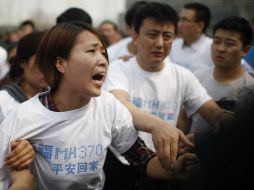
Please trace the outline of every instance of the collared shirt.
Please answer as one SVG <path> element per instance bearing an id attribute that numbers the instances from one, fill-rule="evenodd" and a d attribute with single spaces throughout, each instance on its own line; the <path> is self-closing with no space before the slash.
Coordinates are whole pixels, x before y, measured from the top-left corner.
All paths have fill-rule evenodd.
<path id="1" fill-rule="evenodd" d="M 181 38 L 176 39 L 173 43 L 170 55 L 170 59 L 175 63 L 180 65 L 188 69 L 196 75 L 196 73 L 198 73 L 203 70 L 206 70 L 212 67 L 213 65 L 211 54 L 211 49 L 212 39 L 204 35 L 200 35 L 202 36 L 196 41 L 190 45 L 185 44 L 183 39 Z"/>

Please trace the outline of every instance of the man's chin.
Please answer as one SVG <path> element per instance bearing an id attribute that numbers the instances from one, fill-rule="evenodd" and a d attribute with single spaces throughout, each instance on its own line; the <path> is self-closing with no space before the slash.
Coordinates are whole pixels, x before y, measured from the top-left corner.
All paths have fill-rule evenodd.
<path id="1" fill-rule="evenodd" d="M 153 57 L 152 62 L 153 60 L 153 62 L 158 64 L 163 62 L 165 58 L 166 57 Z"/>

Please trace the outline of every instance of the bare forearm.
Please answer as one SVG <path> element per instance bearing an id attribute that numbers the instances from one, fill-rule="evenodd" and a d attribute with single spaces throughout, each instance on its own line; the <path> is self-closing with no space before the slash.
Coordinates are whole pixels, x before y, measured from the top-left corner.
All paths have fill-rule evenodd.
<path id="1" fill-rule="evenodd" d="M 32 175 L 28 169 L 22 169 L 24 170 L 17 171 L 13 170 L 12 173 L 11 178 L 12 178 L 11 182 L 12 184 L 9 188 L 8 190 L 35 190 L 35 183 L 33 175 Z"/>
<path id="2" fill-rule="evenodd" d="M 137 129 L 138 130 L 146 132 L 151 133 L 153 129 L 164 124 L 161 123 L 167 124 L 164 121 L 157 117 L 153 115 L 147 113 L 137 107 L 131 103 L 129 101 L 129 95 L 125 92 L 121 90 L 114 90 L 116 91 L 111 91 L 111 92 L 130 112 L 133 118 L 133 122 L 135 126 Z"/>
<path id="3" fill-rule="evenodd" d="M 25 182 L 18 182 L 20 183 L 16 183 L 12 184 L 8 190 L 35 190 L 34 186 L 31 186 L 29 185 Z"/>
<path id="4" fill-rule="evenodd" d="M 154 178 L 164 179 L 177 180 L 175 179 L 182 180 L 186 180 L 190 179 L 195 176 L 199 175 L 201 171 L 201 167 L 200 162 L 198 158 L 195 154 L 187 153 L 184 154 L 178 157 L 174 170 L 169 170 L 167 171 L 163 169 L 159 162 L 157 157 L 155 157 L 149 161 L 147 168 L 147 175 Z"/>
<path id="5" fill-rule="evenodd" d="M 214 101 L 211 100 L 207 102 L 202 106 L 201 107 L 198 111 L 198 113 L 200 113 L 203 118 L 206 119 L 206 120 L 209 124 L 214 125 L 216 122 L 218 118 L 218 117 L 224 110 L 217 105 Z"/>
<path id="6" fill-rule="evenodd" d="M 176 125 L 178 129 L 181 129 L 179 130 L 183 131 L 184 134 L 188 134 L 190 130 L 191 122 L 192 122 L 190 118 L 188 118 L 186 111 L 183 107 L 180 113 L 177 121 L 177 125 Z"/>
<path id="7" fill-rule="evenodd" d="M 126 106 L 131 113 L 131 114 L 133 118 L 133 122 L 135 125 L 136 129 L 142 131 L 146 132 L 151 133 L 154 128 L 160 126 L 164 125 L 167 123 L 156 116 L 149 114 L 145 112 L 128 102 L 127 101 L 124 105 Z"/>
<path id="8" fill-rule="evenodd" d="M 160 162 L 157 157 L 153 157 L 155 158 L 152 158 L 149 162 L 147 166 L 147 175 L 152 178 L 163 179 L 175 179 L 175 177 L 174 176 L 169 174 L 171 172 L 166 172 L 166 171 L 162 166 Z M 173 172 L 172 173 L 173 175 Z"/>

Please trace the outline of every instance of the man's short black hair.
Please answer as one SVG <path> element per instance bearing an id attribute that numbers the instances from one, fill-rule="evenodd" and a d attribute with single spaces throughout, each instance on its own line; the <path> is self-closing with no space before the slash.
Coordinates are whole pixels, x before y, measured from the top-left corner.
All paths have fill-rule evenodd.
<path id="1" fill-rule="evenodd" d="M 77 8 L 69 8 L 57 17 L 56 22 L 57 24 L 65 22 L 79 21 L 84 22 L 88 24 L 92 25 L 92 19 L 90 15 L 85 11 L 83 9 Z"/>
<path id="2" fill-rule="evenodd" d="M 29 25 L 33 28 L 35 29 L 35 26 L 32 20 L 26 20 L 22 22 L 19 26 L 19 28 L 21 28 L 27 25 Z"/>
<path id="3" fill-rule="evenodd" d="M 125 15 L 125 22 L 129 27 L 133 26 L 134 22 L 135 15 L 138 9 L 143 6 L 147 4 L 149 2 L 145 1 L 140 1 L 136 2 L 133 4 L 131 6 L 127 11 Z"/>
<path id="4" fill-rule="evenodd" d="M 152 2 L 143 6 L 138 9 L 134 20 L 134 25 L 136 33 L 139 33 L 141 26 L 146 18 L 151 18 L 158 22 L 159 23 L 172 23 L 175 27 L 176 30 L 178 19 L 178 15 L 176 11 L 169 5 L 165 3 Z"/>
<path id="5" fill-rule="evenodd" d="M 200 22 L 200 21 L 204 23 L 204 27 L 203 32 L 205 32 L 208 27 L 210 23 L 211 18 L 211 14 L 210 10 L 206 5 L 199 3 L 187 3 L 189 4 L 185 4 L 184 7 L 185 9 L 189 9 L 194 10 L 196 14 L 195 13 L 195 17 L 196 21 Z"/>
<path id="6" fill-rule="evenodd" d="M 224 19 L 220 21 L 216 24 L 215 25 L 213 29 L 213 36 L 217 30 L 220 29 L 228 31 L 236 32 L 240 34 L 243 45 L 251 45 L 252 40 L 253 36 L 253 31 L 249 22 L 245 19 L 241 17 L 236 16 L 233 16 L 225 18 Z"/>

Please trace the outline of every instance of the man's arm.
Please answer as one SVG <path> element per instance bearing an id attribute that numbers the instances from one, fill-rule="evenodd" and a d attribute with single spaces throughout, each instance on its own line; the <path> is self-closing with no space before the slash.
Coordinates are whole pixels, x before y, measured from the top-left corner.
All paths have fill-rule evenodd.
<path id="1" fill-rule="evenodd" d="M 148 163 L 147 168 L 147 175 L 150 177 L 160 179 L 180 180 L 185 180 L 190 179 L 195 176 L 199 175 L 201 171 L 201 167 L 200 162 L 198 158 L 195 154 L 190 153 L 186 153 L 184 154 L 179 156 L 176 161 L 175 167 L 173 171 L 168 172 L 162 167 L 161 162 L 159 162 L 157 157 L 153 157 Z"/>
<path id="2" fill-rule="evenodd" d="M 201 106 L 197 112 L 210 124 L 213 126 L 214 126 L 220 117 L 225 111 L 225 110 L 218 106 L 213 100 L 210 100 L 208 101 Z"/>
<path id="3" fill-rule="evenodd" d="M 189 118 L 185 109 L 184 108 L 183 106 L 179 114 L 179 116 L 177 121 L 177 125 L 176 125 L 178 129 L 180 129 L 184 134 L 188 134 L 189 133 L 192 121 L 191 118 Z"/>
<path id="4" fill-rule="evenodd" d="M 153 151 L 148 148 L 145 144 L 143 140 L 138 137 L 134 144 L 125 153 L 121 154 L 127 159 L 131 166 L 139 170 L 141 173 L 153 178 L 162 179 L 178 179 L 180 180 L 185 179 L 189 179 L 193 176 L 197 175 L 199 173 L 200 169 L 200 162 L 198 158 L 195 154 L 185 153 L 181 155 L 179 155 L 176 161 L 174 169 L 167 170 L 162 166 L 161 162 Z"/>
<path id="5" fill-rule="evenodd" d="M 150 133 L 152 135 L 152 139 L 156 150 L 157 156 L 160 160 L 164 168 L 168 171 L 173 168 L 175 163 L 178 150 L 178 140 L 182 141 L 185 145 L 190 146 L 194 146 L 185 136 L 181 131 L 176 128 L 171 126 L 166 122 L 155 116 L 147 113 L 138 108 L 134 105 L 129 102 L 129 95 L 125 91 L 121 90 L 112 90 L 111 93 L 121 102 L 125 105 L 130 112 L 133 118 L 133 122 L 135 126 L 138 130 Z"/>

